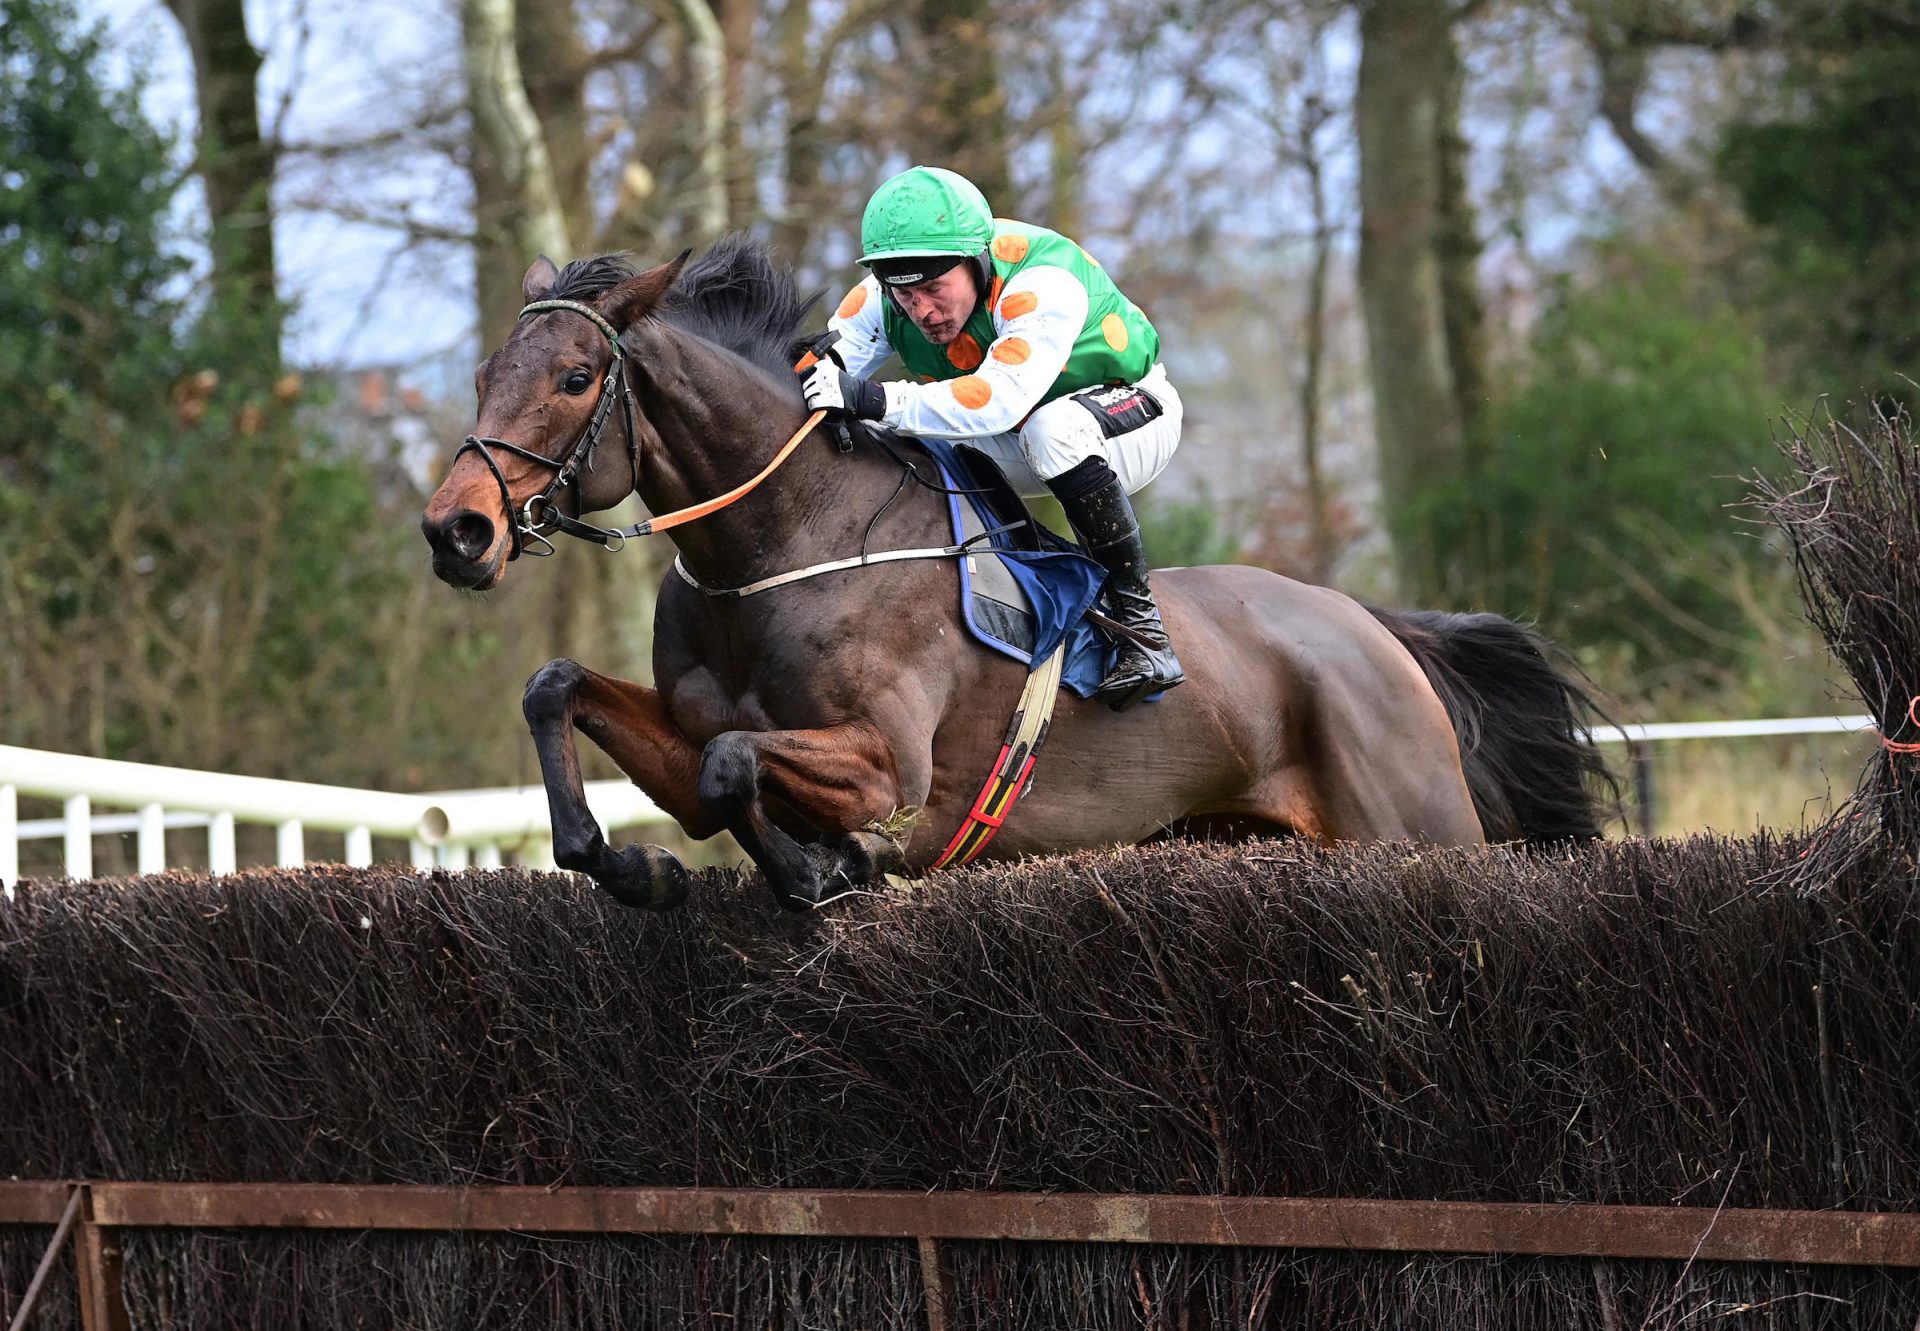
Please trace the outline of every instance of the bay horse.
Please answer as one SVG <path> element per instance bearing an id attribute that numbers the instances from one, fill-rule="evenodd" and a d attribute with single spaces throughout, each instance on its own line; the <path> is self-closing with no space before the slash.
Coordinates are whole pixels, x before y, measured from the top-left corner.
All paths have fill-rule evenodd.
<path id="1" fill-rule="evenodd" d="M 551 805 L 554 857 L 633 907 L 667 908 L 684 900 L 692 874 L 660 846 L 609 847 L 585 800 L 575 738 L 583 732 L 694 839 L 731 831 L 788 909 L 934 864 L 998 756 L 1027 670 L 971 640 L 962 623 L 955 558 L 848 568 L 739 599 L 704 594 L 857 553 L 947 544 L 947 500 L 903 471 L 932 472 L 913 444 L 837 446 L 831 430 L 816 427 L 760 486 L 671 533 L 685 577 L 667 574 L 655 610 L 652 688 L 556 659 L 534 673 L 522 699 Z M 1153 582 L 1188 678 L 1161 701 L 1120 713 L 1062 690 L 1035 778 L 984 857 L 998 859 L 1122 844 L 1187 832 L 1465 845 L 1510 841 L 1544 844 L 1600 835 L 1600 810 L 1588 779 L 1606 773 L 1581 725 L 1587 699 L 1527 628 L 1492 614 L 1390 613 L 1253 566 L 1157 570 Z M 790 360 L 814 303 L 761 244 L 737 236 L 642 272 L 617 255 L 530 267 L 523 288 L 530 309 L 476 372 L 477 424 L 423 514 L 435 574 L 460 589 L 494 588 L 517 557 L 556 529 L 593 533 L 577 515 L 611 507 L 634 491 L 659 515 L 736 491 L 809 421 Z"/>

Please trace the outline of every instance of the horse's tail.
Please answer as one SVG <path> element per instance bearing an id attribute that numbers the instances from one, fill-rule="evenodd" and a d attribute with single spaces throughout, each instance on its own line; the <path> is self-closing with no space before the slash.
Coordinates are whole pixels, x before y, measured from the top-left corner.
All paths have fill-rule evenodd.
<path id="1" fill-rule="evenodd" d="M 1538 845 L 1600 837 L 1608 806 L 1618 799 L 1619 785 L 1587 731 L 1601 712 L 1571 671 L 1555 665 L 1551 643 L 1530 628 L 1493 613 L 1393 612 L 1370 607 L 1373 614 L 1408 650 L 1420 664 L 1455 728 L 1468 787 L 1488 841 Z"/>

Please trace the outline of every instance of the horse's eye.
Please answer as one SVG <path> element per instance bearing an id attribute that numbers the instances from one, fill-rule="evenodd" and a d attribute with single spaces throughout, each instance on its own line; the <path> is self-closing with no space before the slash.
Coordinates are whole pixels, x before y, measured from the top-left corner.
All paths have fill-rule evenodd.
<path id="1" fill-rule="evenodd" d="M 582 395 L 591 386 L 592 376 L 585 371 L 575 370 L 566 377 L 562 384 L 563 390 L 572 395 Z"/>

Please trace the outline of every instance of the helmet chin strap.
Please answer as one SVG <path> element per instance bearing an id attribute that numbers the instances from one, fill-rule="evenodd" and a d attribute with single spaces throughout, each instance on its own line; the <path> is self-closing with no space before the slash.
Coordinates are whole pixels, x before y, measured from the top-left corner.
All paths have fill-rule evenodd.
<path id="1" fill-rule="evenodd" d="M 982 250 L 970 260 L 973 270 L 977 288 L 977 298 L 973 313 L 977 313 L 987 301 L 992 288 L 993 272 L 990 247 Z"/>

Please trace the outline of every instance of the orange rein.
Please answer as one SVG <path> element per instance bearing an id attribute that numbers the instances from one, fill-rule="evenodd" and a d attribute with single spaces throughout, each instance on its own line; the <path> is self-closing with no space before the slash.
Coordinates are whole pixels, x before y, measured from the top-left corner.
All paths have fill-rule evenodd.
<path id="1" fill-rule="evenodd" d="M 1880 741 L 1883 747 L 1891 752 L 1910 755 L 1920 753 L 1920 743 L 1896 741 L 1883 736 Z M 1910 724 L 1920 728 L 1920 695 L 1910 701 L 1907 711 L 1907 718 Z"/>
<path id="2" fill-rule="evenodd" d="M 630 532 L 634 536 L 647 536 L 707 516 L 735 502 L 753 490 L 783 464 L 803 440 L 825 418 L 826 410 L 816 410 L 792 436 L 763 470 L 752 478 L 724 494 L 640 523 Z"/>
<path id="3" fill-rule="evenodd" d="M 643 521 L 631 530 L 634 536 L 650 535 L 711 514 L 735 502 L 753 490 L 785 462 L 802 441 L 826 416 L 826 410 L 814 411 L 760 473 L 727 493 L 659 517 Z M 794 367 L 796 373 L 808 369 L 819 361 L 814 352 L 806 352 Z"/>

